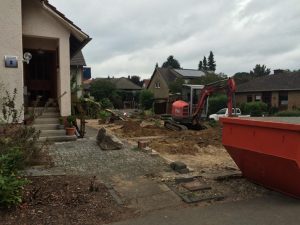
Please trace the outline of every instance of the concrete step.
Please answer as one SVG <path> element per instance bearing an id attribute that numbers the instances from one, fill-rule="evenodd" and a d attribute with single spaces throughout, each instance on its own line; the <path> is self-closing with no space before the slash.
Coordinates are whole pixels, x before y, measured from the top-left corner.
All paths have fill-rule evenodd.
<path id="1" fill-rule="evenodd" d="M 66 131 L 63 129 L 59 130 L 42 130 L 41 133 L 40 137 L 45 137 L 60 136 L 64 136 L 66 135 Z"/>
<path id="2" fill-rule="evenodd" d="M 58 125 L 57 123 L 53 124 L 35 124 L 32 126 L 38 130 L 56 130 Z"/>
<path id="3" fill-rule="evenodd" d="M 76 141 L 77 139 L 78 138 L 74 135 L 75 136 L 70 136 L 64 135 L 66 136 L 54 136 L 44 137 L 40 137 L 39 140 L 41 142 L 45 141 L 54 142 L 63 142 Z"/>
<path id="4" fill-rule="evenodd" d="M 41 124 L 59 124 L 59 122 L 58 118 L 38 118 L 34 120 L 34 124 L 38 125 Z"/>
<path id="5" fill-rule="evenodd" d="M 49 112 L 59 112 L 59 111 L 58 107 L 50 107 L 46 108 L 42 107 L 37 107 L 36 106 L 35 111 L 40 112 L 40 111 Z M 35 107 L 28 107 L 28 111 L 32 111 L 34 108 Z"/>
<path id="6" fill-rule="evenodd" d="M 37 117 L 39 118 L 58 118 L 56 119 L 60 118 L 60 114 L 57 112 L 46 112 L 41 115 Z"/>

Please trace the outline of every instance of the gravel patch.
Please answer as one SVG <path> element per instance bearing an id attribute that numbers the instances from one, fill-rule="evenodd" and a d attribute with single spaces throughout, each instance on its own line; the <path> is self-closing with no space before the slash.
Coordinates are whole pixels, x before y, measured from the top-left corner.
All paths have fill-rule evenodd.
<path id="1" fill-rule="evenodd" d="M 105 181 L 110 181 L 117 177 L 125 179 L 129 179 L 144 175 L 157 173 L 168 169 L 168 166 L 162 158 L 158 157 L 153 157 L 145 153 L 139 151 L 127 145 L 124 149 L 115 151 L 102 151 L 94 139 L 85 139 L 74 142 L 64 143 L 56 143 L 50 146 L 49 152 L 53 159 L 55 166 L 64 170 L 66 174 L 75 175 L 95 175 Z"/>

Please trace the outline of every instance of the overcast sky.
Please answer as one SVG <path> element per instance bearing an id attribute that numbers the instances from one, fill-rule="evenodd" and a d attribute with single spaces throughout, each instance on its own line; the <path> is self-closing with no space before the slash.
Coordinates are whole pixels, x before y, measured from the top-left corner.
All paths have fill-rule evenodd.
<path id="1" fill-rule="evenodd" d="M 300 69 L 300 0 L 294 0 L 157 0 L 51 0 L 49 1 L 94 39 L 83 50 L 88 65 L 92 67 L 93 77 L 138 75 L 144 78 L 150 77 L 157 61 L 160 66 L 169 55 L 173 55 L 180 63 L 183 68 L 196 69 L 203 56 L 208 56 L 210 49 L 214 52 L 217 65 L 217 72 L 222 72 L 229 75 L 244 71 L 248 72 L 257 64 L 263 64 L 272 69 Z"/>

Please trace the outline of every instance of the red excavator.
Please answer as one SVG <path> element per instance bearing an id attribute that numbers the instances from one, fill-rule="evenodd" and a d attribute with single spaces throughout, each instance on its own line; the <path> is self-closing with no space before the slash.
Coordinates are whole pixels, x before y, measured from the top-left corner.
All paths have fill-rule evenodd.
<path id="1" fill-rule="evenodd" d="M 187 100 L 189 103 L 185 101 L 180 100 L 176 101 L 172 104 L 172 119 L 165 121 L 165 127 L 172 130 L 185 130 L 189 128 L 194 129 L 199 129 L 203 128 L 201 121 L 203 111 L 207 108 L 207 100 L 210 95 L 218 91 L 225 90 L 228 98 L 227 107 L 228 107 L 229 115 L 230 117 L 232 114 L 232 110 L 234 98 L 234 94 L 236 89 L 235 81 L 231 78 L 211 83 L 201 87 L 199 96 L 195 96 L 196 91 L 194 94 L 193 91 L 193 85 L 189 85 L 191 88 Z M 197 104 L 193 105 L 193 96 L 195 100 L 198 97 Z"/>

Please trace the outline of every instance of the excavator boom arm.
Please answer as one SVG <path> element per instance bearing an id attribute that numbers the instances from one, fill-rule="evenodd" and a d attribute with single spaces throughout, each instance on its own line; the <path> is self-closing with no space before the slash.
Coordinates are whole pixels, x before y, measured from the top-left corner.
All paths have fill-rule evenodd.
<path id="1" fill-rule="evenodd" d="M 200 117 L 206 102 L 207 98 L 213 93 L 220 90 L 226 90 L 226 92 L 228 99 L 227 105 L 229 114 L 230 117 L 232 115 L 233 99 L 234 94 L 236 90 L 236 87 L 235 82 L 232 78 L 228 78 L 228 79 L 212 83 L 205 86 L 200 93 L 200 97 L 197 106 L 196 110 L 193 115 L 193 120 L 197 119 Z"/>

